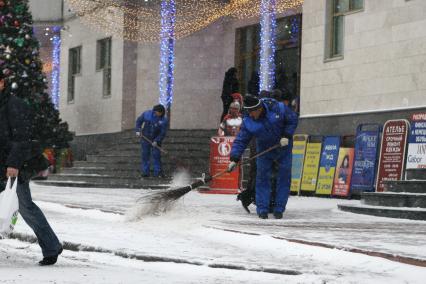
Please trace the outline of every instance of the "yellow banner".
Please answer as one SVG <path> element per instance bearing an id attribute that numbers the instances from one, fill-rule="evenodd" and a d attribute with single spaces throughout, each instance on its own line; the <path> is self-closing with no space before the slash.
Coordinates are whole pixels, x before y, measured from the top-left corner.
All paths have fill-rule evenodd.
<path id="1" fill-rule="evenodd" d="M 308 135 L 295 135 L 294 138 L 292 153 L 292 164 L 291 187 L 291 192 L 298 194 L 300 190 L 303 168 L 305 156 L 306 147 Z"/>
<path id="2" fill-rule="evenodd" d="M 318 180 L 316 190 L 316 194 L 327 195 L 331 195 L 332 190 L 333 186 L 335 171 L 336 167 L 330 167 L 328 172 L 325 167 L 320 167 L 318 176 Z"/>
<path id="3" fill-rule="evenodd" d="M 318 171 L 322 144 L 320 143 L 308 143 L 307 145 L 305 159 L 304 163 L 302 180 L 301 187 L 301 191 L 310 191 L 315 192 L 316 188 Z"/>

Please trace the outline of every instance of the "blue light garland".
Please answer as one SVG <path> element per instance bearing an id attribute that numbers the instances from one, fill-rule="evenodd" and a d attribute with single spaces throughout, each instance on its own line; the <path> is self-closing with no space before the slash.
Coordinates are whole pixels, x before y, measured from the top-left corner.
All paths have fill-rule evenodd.
<path id="1" fill-rule="evenodd" d="M 160 35 L 161 39 L 160 48 L 160 57 L 159 80 L 159 91 L 160 95 L 159 102 L 168 109 L 170 108 L 173 102 L 174 71 L 174 66 L 175 34 L 176 12 L 176 7 L 175 0 L 162 0 L 161 5 L 161 30 Z"/>
<path id="2" fill-rule="evenodd" d="M 259 82 L 260 91 L 265 90 L 270 91 L 274 88 L 275 74 L 275 62 L 276 40 L 276 30 L 277 26 L 276 17 L 276 0 L 262 0 L 261 5 L 261 9 L 260 13 L 261 17 L 261 26 L 260 59 L 260 84 Z"/>
<path id="3" fill-rule="evenodd" d="M 54 35 L 52 38 L 52 65 L 51 82 L 52 86 L 51 95 L 52 102 L 57 110 L 59 108 L 60 94 L 59 90 L 60 82 L 60 52 L 61 46 L 60 27 L 56 26 L 54 28 L 53 26 Z"/>

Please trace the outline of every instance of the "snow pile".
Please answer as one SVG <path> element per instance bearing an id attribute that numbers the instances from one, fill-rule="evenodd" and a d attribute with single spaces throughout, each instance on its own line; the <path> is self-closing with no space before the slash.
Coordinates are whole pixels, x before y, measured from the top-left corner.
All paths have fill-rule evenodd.
<path id="1" fill-rule="evenodd" d="M 170 210 L 175 206 L 176 200 L 169 201 L 159 198 L 162 192 L 169 191 L 176 188 L 188 185 L 190 182 L 190 176 L 188 172 L 184 170 L 174 173 L 170 188 L 165 190 L 151 190 L 148 194 L 144 194 L 142 197 L 137 200 L 135 205 L 126 212 L 126 219 L 129 221 L 135 221 L 139 220 L 145 216 L 159 215 L 166 212 Z"/>

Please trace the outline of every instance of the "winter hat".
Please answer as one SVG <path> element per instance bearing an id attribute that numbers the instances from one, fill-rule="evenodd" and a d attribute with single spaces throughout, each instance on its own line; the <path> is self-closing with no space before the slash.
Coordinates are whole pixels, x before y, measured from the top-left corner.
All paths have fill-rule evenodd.
<path id="1" fill-rule="evenodd" d="M 250 95 L 246 95 L 244 99 L 244 109 L 251 111 L 255 110 L 259 108 L 261 104 L 259 99 L 256 97 Z"/>
<path id="2" fill-rule="evenodd" d="M 165 114 L 165 107 L 163 105 L 159 104 L 160 105 L 156 105 L 153 107 L 153 111 L 158 112 L 162 112 L 160 113 Z"/>

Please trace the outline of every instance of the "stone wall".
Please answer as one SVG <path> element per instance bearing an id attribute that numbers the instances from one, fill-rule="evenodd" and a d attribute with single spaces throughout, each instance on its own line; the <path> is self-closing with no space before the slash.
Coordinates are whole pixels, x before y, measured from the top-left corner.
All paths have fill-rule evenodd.
<path id="1" fill-rule="evenodd" d="M 112 89 L 110 97 L 103 97 L 102 90 L 102 80 L 103 72 L 96 69 L 96 50 L 97 40 L 109 37 L 106 34 L 95 32 L 81 24 L 77 18 L 70 18 L 66 22 L 67 29 L 61 32 L 62 41 L 61 52 L 60 89 L 61 87 L 60 111 L 62 119 L 68 122 L 71 130 L 80 135 L 99 133 L 108 133 L 122 131 L 122 104 L 123 82 L 123 57 L 124 51 L 122 39 L 114 37 L 112 39 Z M 75 94 L 75 99 L 73 103 L 67 102 L 68 89 L 68 69 L 69 49 L 82 45 L 81 66 L 81 74 L 77 76 Z"/>
<path id="2" fill-rule="evenodd" d="M 331 114 L 354 114 L 367 111 L 378 111 L 400 109 L 407 109 L 420 106 L 426 106 L 425 100 L 426 82 L 426 28 L 426 1 L 384 0 L 365 0 L 365 10 L 347 15 L 344 20 L 344 59 L 327 62 L 324 61 L 325 47 L 325 10 L 326 0 L 305 0 L 303 8 L 302 62 L 301 83 L 301 117 Z"/>

